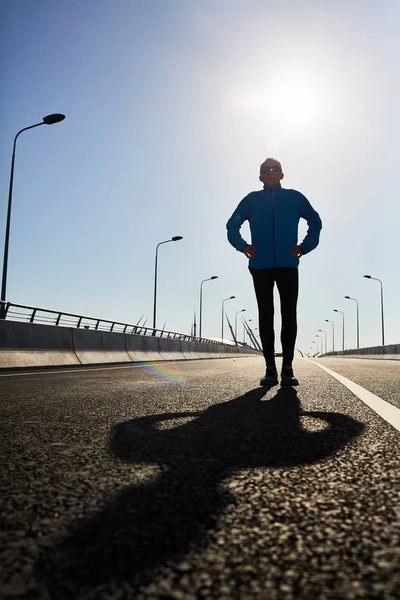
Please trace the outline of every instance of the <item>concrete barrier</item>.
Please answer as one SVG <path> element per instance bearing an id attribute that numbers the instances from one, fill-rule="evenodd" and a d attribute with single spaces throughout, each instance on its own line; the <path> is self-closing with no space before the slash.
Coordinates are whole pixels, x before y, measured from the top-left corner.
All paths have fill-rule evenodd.
<path id="1" fill-rule="evenodd" d="M 14 322 L 10 327 L 10 322 L 0 320 L 0 369 L 54 366 L 79 365 L 79 360 L 74 352 L 71 329 L 63 327 L 58 328 L 31 323 Z"/>
<path id="2" fill-rule="evenodd" d="M 213 358 L 224 358 L 227 356 L 226 355 L 225 349 L 226 345 L 223 345 L 215 344 L 212 351 L 211 356 Z"/>
<path id="3" fill-rule="evenodd" d="M 159 338 L 160 344 L 160 354 L 164 360 L 183 360 L 184 358 L 182 351 L 182 344 L 181 340 L 170 338 Z"/>
<path id="4" fill-rule="evenodd" d="M 74 344 L 74 350 L 80 362 L 85 365 L 94 364 L 131 362 L 131 359 L 127 351 L 126 346 L 125 335 L 119 333 L 109 332 L 104 332 L 96 330 L 72 329 Z"/>
<path id="5" fill-rule="evenodd" d="M 197 355 L 195 342 L 192 341 L 188 341 L 184 340 L 186 341 L 181 341 L 181 349 L 183 357 L 187 360 L 201 358 Z"/>
<path id="6" fill-rule="evenodd" d="M 0 320 L 0 369 L 78 365 L 125 363 L 144 361 L 180 360 L 232 357 L 236 355 L 260 355 L 260 353 L 233 346 L 194 341 L 186 341 L 170 338 L 161 338 L 153 336 L 145 336 L 36 324 Z"/>
<path id="7" fill-rule="evenodd" d="M 356 349 L 352 349 L 341 351 L 330 352 L 321 356 L 324 357 L 340 357 L 372 359 L 400 360 L 400 344 L 396 344 L 392 345 L 389 345 Z"/>
<path id="8" fill-rule="evenodd" d="M 208 350 L 207 355 L 208 353 L 208 358 L 213 359 L 217 358 L 221 358 L 221 352 L 219 355 L 216 351 L 216 348 L 220 347 L 218 346 L 220 345 L 210 343 L 206 343 L 207 348 Z"/>
<path id="9" fill-rule="evenodd" d="M 133 362 L 137 362 L 146 360 L 145 355 L 144 337 L 139 335 L 133 334 L 124 335 L 126 339 L 127 351 L 129 356 Z"/>
<path id="10" fill-rule="evenodd" d="M 196 341 L 192 343 L 195 344 L 196 348 L 196 354 L 197 354 L 199 358 L 203 358 L 203 359 L 207 358 L 211 358 L 209 346 L 210 346 L 210 344 L 202 342 Z"/>
<path id="11" fill-rule="evenodd" d="M 144 360 L 149 361 L 159 361 L 163 359 L 160 352 L 160 339 L 155 336 L 143 336 L 144 352 Z"/>

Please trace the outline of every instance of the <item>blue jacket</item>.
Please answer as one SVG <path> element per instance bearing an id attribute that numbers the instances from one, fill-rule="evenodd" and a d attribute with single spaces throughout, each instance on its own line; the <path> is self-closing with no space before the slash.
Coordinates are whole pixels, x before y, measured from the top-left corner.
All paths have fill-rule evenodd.
<path id="1" fill-rule="evenodd" d="M 292 247 L 298 243 L 298 225 L 300 218 L 304 218 L 309 225 L 307 233 L 300 246 L 305 255 L 317 247 L 322 223 L 319 216 L 305 196 L 296 190 L 284 189 L 280 186 L 252 192 L 241 201 L 227 223 L 228 240 L 238 251 L 242 251 L 248 243 L 240 236 L 240 229 L 244 221 L 248 220 L 251 232 L 252 244 L 256 249 L 256 256 L 249 259 L 249 267 L 256 269 L 279 267 L 297 267 L 300 260 L 292 255 Z"/>

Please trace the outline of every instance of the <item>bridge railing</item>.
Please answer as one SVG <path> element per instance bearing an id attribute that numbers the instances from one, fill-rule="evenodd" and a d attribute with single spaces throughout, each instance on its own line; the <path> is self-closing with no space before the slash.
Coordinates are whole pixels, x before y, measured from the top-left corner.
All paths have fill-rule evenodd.
<path id="1" fill-rule="evenodd" d="M 88 329 L 138 335 L 153 336 L 176 339 L 188 341 L 200 341 L 220 345 L 221 342 L 204 338 L 200 338 L 190 335 L 145 327 L 140 325 L 134 325 L 111 320 L 103 319 L 75 314 L 62 311 L 7 302 L 5 306 L 5 319 L 15 321 L 30 323 L 36 323 L 59 326 Z"/>

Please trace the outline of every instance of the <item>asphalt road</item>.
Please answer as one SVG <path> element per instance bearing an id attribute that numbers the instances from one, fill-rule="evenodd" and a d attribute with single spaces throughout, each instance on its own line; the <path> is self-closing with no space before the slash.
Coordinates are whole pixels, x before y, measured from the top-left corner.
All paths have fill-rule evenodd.
<path id="1" fill-rule="evenodd" d="M 167 363 L 143 367 L 132 366 L 0 376 L 1 469 L 0 598 L 29 600 L 256 599 L 274 600 L 375 599 L 396 600 L 400 599 L 400 434 L 333 377 L 308 360 L 297 360 L 294 370 L 302 383 L 297 390 L 277 387 L 268 390 L 257 385 L 264 368 L 260 357 Z M 321 363 L 360 384 L 389 402 L 399 405 L 400 363 L 352 359 L 321 359 Z"/>

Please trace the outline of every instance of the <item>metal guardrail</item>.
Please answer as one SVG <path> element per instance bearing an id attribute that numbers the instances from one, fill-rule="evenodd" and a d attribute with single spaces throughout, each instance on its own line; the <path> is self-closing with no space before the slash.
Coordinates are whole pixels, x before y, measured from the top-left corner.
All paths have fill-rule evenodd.
<path id="1" fill-rule="evenodd" d="M 185 334 L 156 329 L 114 321 L 79 315 L 57 310 L 35 307 L 7 302 L 5 306 L 4 318 L 8 320 L 14 321 L 45 324 L 49 325 L 71 327 L 104 331 L 138 335 L 154 336 L 189 341 L 198 341 L 221 345 L 222 342 L 205 338 L 200 338 Z"/>

